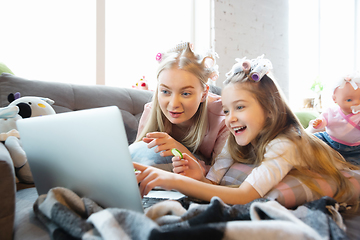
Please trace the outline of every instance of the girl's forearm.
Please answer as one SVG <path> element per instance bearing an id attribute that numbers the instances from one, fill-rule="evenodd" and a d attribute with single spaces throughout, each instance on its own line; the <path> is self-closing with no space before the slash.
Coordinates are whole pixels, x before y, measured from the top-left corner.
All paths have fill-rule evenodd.
<path id="1" fill-rule="evenodd" d="M 254 188 L 249 184 L 245 182 L 238 188 L 234 188 L 223 186 L 218 185 L 214 185 L 209 182 L 204 182 L 180 175 L 177 175 L 174 179 L 173 185 L 173 189 L 174 189 L 188 196 L 192 197 L 206 201 L 210 201 L 212 197 L 217 196 L 221 199 L 228 204 L 245 204 L 255 199 L 260 197 Z"/>

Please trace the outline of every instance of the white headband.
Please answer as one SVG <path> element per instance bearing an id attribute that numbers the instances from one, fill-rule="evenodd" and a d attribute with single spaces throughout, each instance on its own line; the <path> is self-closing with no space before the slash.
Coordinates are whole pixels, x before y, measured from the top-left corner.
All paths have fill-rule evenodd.
<path id="1" fill-rule="evenodd" d="M 357 83 L 360 84 L 360 76 L 356 73 L 352 75 L 348 75 L 342 79 L 338 87 L 341 88 L 343 88 L 344 87 L 346 83 L 350 83 L 352 87 L 353 87 L 355 91 L 356 90 L 359 88 L 357 84 Z"/>

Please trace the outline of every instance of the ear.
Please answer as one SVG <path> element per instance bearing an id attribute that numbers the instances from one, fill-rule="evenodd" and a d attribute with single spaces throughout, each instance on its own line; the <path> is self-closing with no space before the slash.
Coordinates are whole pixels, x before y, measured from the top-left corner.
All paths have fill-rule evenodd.
<path id="1" fill-rule="evenodd" d="M 206 84 L 206 87 L 202 95 L 201 102 L 204 102 L 206 100 L 209 90 L 209 85 Z"/>
<path id="2" fill-rule="evenodd" d="M 7 98 L 9 103 L 13 102 L 15 99 L 15 97 L 13 93 L 10 93 Z"/>
<path id="3" fill-rule="evenodd" d="M 334 93 L 332 96 L 333 101 L 336 103 L 336 95 Z"/>

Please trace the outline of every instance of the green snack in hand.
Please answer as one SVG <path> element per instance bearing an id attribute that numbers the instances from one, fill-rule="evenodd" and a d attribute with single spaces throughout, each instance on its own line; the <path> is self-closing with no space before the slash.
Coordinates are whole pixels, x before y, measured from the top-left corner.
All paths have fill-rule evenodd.
<path id="1" fill-rule="evenodd" d="M 171 151 L 174 156 L 178 156 L 182 159 L 183 159 L 183 155 L 182 154 L 178 149 L 174 148 L 171 150 Z"/>

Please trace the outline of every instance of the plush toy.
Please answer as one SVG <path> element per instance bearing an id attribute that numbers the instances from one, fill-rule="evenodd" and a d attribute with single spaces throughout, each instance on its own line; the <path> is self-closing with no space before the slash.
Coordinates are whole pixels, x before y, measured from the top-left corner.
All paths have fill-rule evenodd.
<path id="1" fill-rule="evenodd" d="M 20 137 L 18 132 L 16 129 L 16 125 L 15 121 L 21 118 L 21 117 L 22 116 L 18 115 L 19 110 L 19 106 L 9 106 L 4 108 L 0 108 L 0 141 L 4 141 L 10 136 Z"/>
<path id="2" fill-rule="evenodd" d="M 48 98 L 40 97 L 26 96 L 28 97 L 20 97 L 20 93 L 18 93 L 12 94 L 12 93 L 8 95 L 8 100 L 10 104 L 7 106 L 18 106 L 19 108 L 19 112 L 18 114 L 23 118 L 33 117 L 45 115 L 56 114 L 55 110 L 50 106 L 55 103 L 54 102 L 54 101 Z"/>
<path id="3" fill-rule="evenodd" d="M 57 114 L 51 106 L 55 102 L 49 98 L 35 97 L 30 96 L 26 97 L 20 97 L 20 93 L 11 94 L 8 95 L 8 101 L 11 103 L 6 107 L 0 109 L 0 141 L 3 141 L 5 145 L 9 152 L 14 164 L 16 176 L 20 182 L 29 183 L 33 183 L 32 175 L 28 164 L 26 155 L 21 145 L 20 137 L 16 127 L 16 122 L 18 119 L 41 116 L 46 115 Z"/>
<path id="4" fill-rule="evenodd" d="M 145 80 L 145 76 L 142 77 L 144 78 L 142 78 L 136 82 L 136 84 L 132 86 L 132 88 L 144 90 L 149 90 L 149 88 L 146 78 Z"/>

